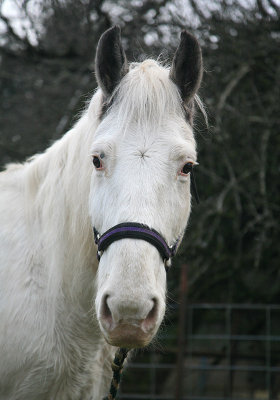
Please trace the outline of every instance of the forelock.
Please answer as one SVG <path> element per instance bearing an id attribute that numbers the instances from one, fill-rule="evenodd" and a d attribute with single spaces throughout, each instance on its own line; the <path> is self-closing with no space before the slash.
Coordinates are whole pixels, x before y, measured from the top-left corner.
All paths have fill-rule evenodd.
<path id="1" fill-rule="evenodd" d="M 118 125 L 124 128 L 132 123 L 142 125 L 157 126 L 163 122 L 168 118 L 180 119 L 185 117 L 182 102 L 178 88 L 169 77 L 169 69 L 162 66 L 154 60 L 148 59 L 141 63 L 131 63 L 129 72 L 122 80 L 120 84 L 116 89 L 112 96 L 110 107 L 110 111 L 117 113 L 118 119 Z"/>

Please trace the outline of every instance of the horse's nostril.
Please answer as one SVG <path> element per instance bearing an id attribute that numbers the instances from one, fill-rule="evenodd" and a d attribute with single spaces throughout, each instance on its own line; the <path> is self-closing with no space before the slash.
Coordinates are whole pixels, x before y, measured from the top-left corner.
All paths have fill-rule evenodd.
<path id="1" fill-rule="evenodd" d="M 100 310 L 100 322 L 105 331 L 112 332 L 117 327 L 124 329 L 128 327 L 132 329 L 138 328 L 144 335 L 149 334 L 154 330 L 158 320 L 159 308 L 159 304 L 158 299 L 154 297 L 149 300 L 143 301 L 142 299 L 138 301 L 133 301 L 134 299 L 127 300 L 117 298 L 113 295 L 107 293 L 103 295 Z"/>
<path id="2" fill-rule="evenodd" d="M 108 304 L 108 300 L 110 296 L 108 294 L 103 296 L 101 308 L 101 316 L 102 320 L 108 330 L 111 326 L 113 322 L 112 314 Z"/>
<path id="3" fill-rule="evenodd" d="M 144 321 L 142 322 L 141 326 L 144 331 L 147 332 L 153 329 L 155 326 L 157 320 L 158 308 L 158 300 L 155 298 L 152 299 L 153 304 L 152 307 Z"/>

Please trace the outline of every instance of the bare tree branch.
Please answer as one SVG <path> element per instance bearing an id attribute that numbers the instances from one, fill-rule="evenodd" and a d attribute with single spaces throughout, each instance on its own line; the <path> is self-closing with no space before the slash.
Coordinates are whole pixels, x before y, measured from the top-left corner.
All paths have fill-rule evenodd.
<path id="1" fill-rule="evenodd" d="M 222 93 L 218 102 L 217 108 L 217 112 L 220 113 L 222 109 L 223 109 L 228 97 L 229 97 L 232 92 L 242 78 L 248 73 L 250 69 L 249 65 L 246 64 L 241 66 L 235 75 L 230 81 L 227 85 Z"/>
<path id="2" fill-rule="evenodd" d="M 194 11 L 198 16 L 199 18 L 203 20 L 207 18 L 205 16 L 204 14 L 200 8 L 199 7 L 196 1 L 194 0 L 190 0 L 190 3 Z"/>
<path id="3" fill-rule="evenodd" d="M 274 0 L 268 0 L 270 7 L 272 7 L 278 16 L 279 18 L 280 14 L 280 9 L 279 4 L 277 5 Z"/>
<path id="4" fill-rule="evenodd" d="M 2 11 L 0 8 L 0 19 L 5 23 L 8 35 L 19 44 L 22 45 L 27 49 L 32 51 L 34 50 L 27 37 L 28 36 L 23 37 L 19 36 L 14 29 L 11 24 L 11 21 L 5 16 L 4 16 Z"/>

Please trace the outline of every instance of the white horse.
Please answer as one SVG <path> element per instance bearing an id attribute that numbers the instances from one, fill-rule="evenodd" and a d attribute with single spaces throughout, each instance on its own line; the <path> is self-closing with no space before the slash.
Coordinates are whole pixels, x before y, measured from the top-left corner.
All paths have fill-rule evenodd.
<path id="1" fill-rule="evenodd" d="M 156 334 L 165 312 L 166 275 L 163 258 L 157 248 L 145 240 L 124 238 L 113 243 L 104 251 L 98 264 L 92 230 L 93 226 L 102 234 L 115 225 L 126 222 L 140 223 L 157 230 L 169 246 L 180 240 L 186 227 L 190 211 L 190 168 L 196 161 L 196 147 L 192 127 L 193 105 L 202 75 L 202 61 L 200 48 L 195 38 L 184 31 L 170 70 L 149 59 L 141 63 L 128 64 L 121 44 L 119 27 L 114 27 L 104 33 L 99 41 L 96 58 L 96 74 L 99 86 L 84 114 L 71 130 L 42 154 L 37 155 L 23 164 L 10 165 L 0 176 L 0 400 L 99 400 L 106 394 L 111 377 L 110 364 L 117 346 L 141 347 L 149 343 Z"/>

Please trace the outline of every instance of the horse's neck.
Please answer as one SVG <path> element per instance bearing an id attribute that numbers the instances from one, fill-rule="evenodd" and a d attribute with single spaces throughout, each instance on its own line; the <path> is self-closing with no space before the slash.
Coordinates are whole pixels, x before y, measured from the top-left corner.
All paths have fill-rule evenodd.
<path id="1" fill-rule="evenodd" d="M 92 114 L 89 118 L 88 111 L 79 121 L 74 128 L 52 146 L 43 154 L 35 157 L 28 167 L 27 204 L 29 211 L 29 224 L 32 240 L 37 250 L 37 255 L 41 262 L 46 266 L 53 290 L 57 287 L 57 292 L 63 287 L 64 294 L 73 297 L 86 295 L 87 287 L 93 279 L 96 270 L 95 251 L 91 225 L 88 210 L 88 204 L 90 185 L 90 180 L 92 169 L 89 154 L 92 137 L 97 125 L 97 118 Z"/>

